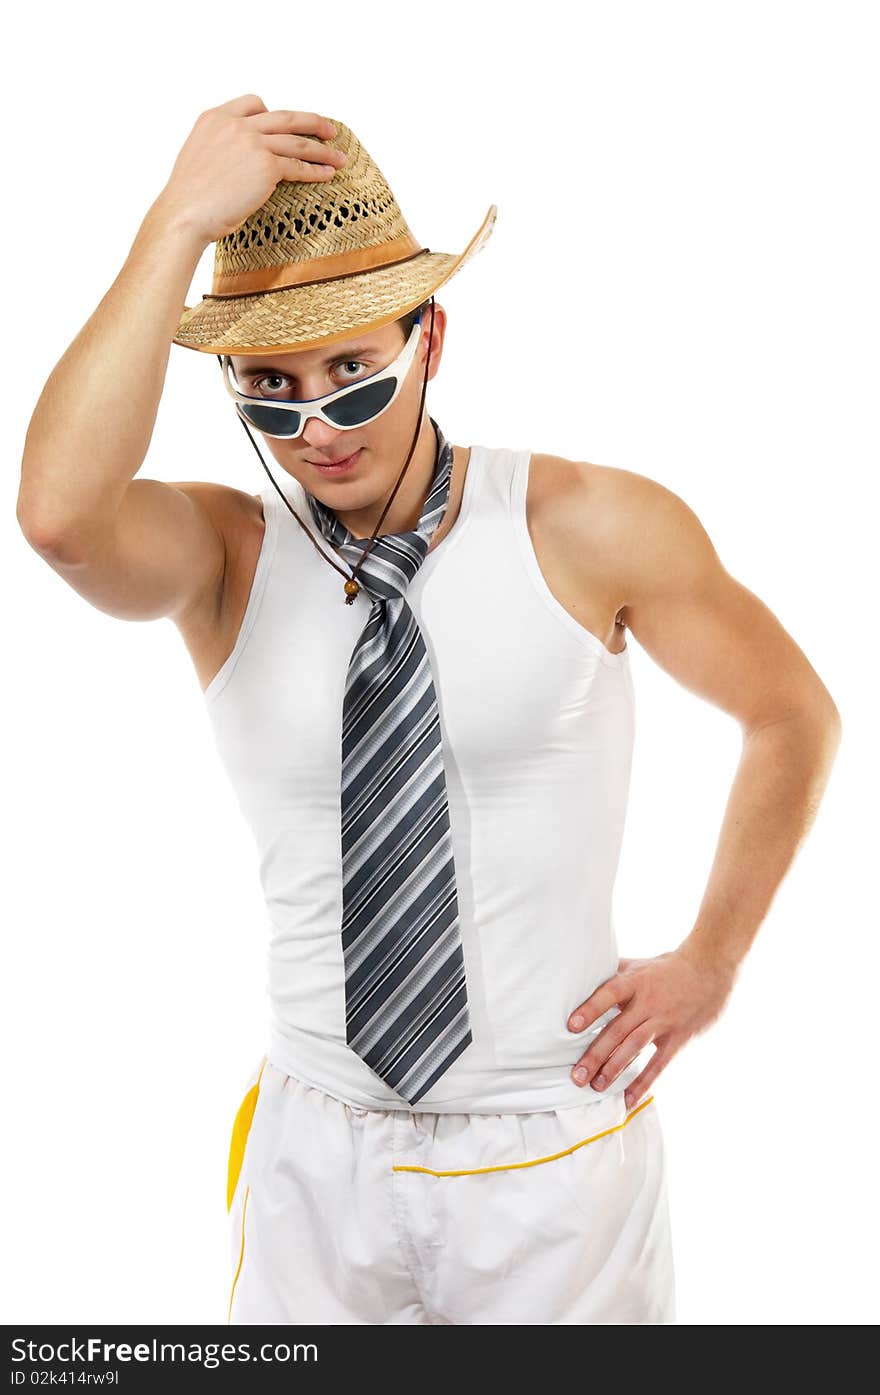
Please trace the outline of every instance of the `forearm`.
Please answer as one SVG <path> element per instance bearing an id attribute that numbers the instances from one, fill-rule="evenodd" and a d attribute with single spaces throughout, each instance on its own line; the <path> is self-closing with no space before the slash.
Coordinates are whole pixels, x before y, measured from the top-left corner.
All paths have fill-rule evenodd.
<path id="1" fill-rule="evenodd" d="M 778 888 L 815 819 L 839 745 L 841 730 L 838 715 L 808 711 L 745 734 L 742 753 L 725 811 L 712 868 L 693 929 L 679 948 L 715 965 L 735 972 L 749 949 Z"/>
<path id="2" fill-rule="evenodd" d="M 148 210 L 119 275 L 54 369 L 44 387 L 29 424 L 23 456 L 17 513 L 20 526 L 35 546 L 65 545 L 75 549 L 89 530 L 103 526 L 114 514 L 147 452 L 164 384 L 170 347 L 187 291 L 206 242 L 180 217 L 164 205 L 161 195 Z"/>

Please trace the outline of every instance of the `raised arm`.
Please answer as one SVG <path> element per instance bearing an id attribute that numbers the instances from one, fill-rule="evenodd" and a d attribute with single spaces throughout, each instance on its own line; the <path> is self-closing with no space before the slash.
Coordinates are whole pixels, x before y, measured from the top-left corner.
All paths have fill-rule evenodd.
<path id="1" fill-rule="evenodd" d="M 334 127 L 314 112 L 268 112 L 259 97 L 249 94 L 200 114 L 178 157 L 169 181 L 147 213 L 118 277 L 50 375 L 36 406 L 26 436 L 17 506 L 18 523 L 32 547 L 75 589 L 98 608 L 127 619 L 149 619 L 178 614 L 221 586 L 226 559 L 219 496 L 225 486 L 202 482 L 171 484 L 151 479 L 134 479 L 149 445 L 164 384 L 170 348 L 196 266 L 209 242 L 236 228 L 266 200 L 280 179 L 328 179 L 327 166 L 316 161 L 332 161 L 331 174 L 345 156 L 325 143 Z"/>

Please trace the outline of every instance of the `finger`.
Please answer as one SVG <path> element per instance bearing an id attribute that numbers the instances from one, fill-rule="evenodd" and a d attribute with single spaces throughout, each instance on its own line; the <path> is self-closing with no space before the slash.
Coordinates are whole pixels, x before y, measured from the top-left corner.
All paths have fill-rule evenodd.
<path id="1" fill-rule="evenodd" d="M 568 1028 L 577 1033 L 588 1027 L 612 1007 L 628 999 L 632 993 L 632 988 L 621 975 L 616 974 L 596 989 L 592 995 L 575 1009 L 568 1021 Z"/>
<path id="2" fill-rule="evenodd" d="M 592 1090 L 602 1091 L 612 1084 L 619 1074 L 635 1060 L 641 1050 L 654 1039 L 654 1029 L 651 1020 L 647 1019 L 630 1032 L 600 1066 L 599 1071 L 589 1079 Z"/>
<path id="3" fill-rule="evenodd" d="M 336 167 L 340 167 L 346 163 L 347 159 L 346 155 L 336 147 L 301 136 L 276 133 L 265 138 L 269 149 L 275 154 L 285 158 L 294 158 L 305 164 L 327 165 L 332 163 Z"/>
<path id="4" fill-rule="evenodd" d="M 661 1048 L 657 1048 L 645 1068 L 624 1091 L 624 1099 L 627 1110 L 631 1110 L 642 1098 L 660 1073 L 668 1063 L 671 1054 Z"/>
<path id="5" fill-rule="evenodd" d="M 268 134 L 288 134 L 310 136 L 327 139 L 336 135 L 337 129 L 335 123 L 316 113 L 285 110 L 267 111 L 264 107 L 249 118 L 249 125 L 257 131 Z"/>
<path id="6" fill-rule="evenodd" d="M 573 1068 L 572 1075 L 576 1083 L 580 1085 L 591 1081 L 597 1072 L 604 1071 L 606 1063 L 615 1051 L 619 1049 L 628 1036 L 641 1025 L 640 1020 L 630 1010 L 615 1017 L 590 1044 L 588 1049 Z"/>
<path id="7" fill-rule="evenodd" d="M 311 182 L 332 180 L 339 171 L 335 165 L 311 163 L 292 158 L 278 156 L 281 165 L 277 179 L 292 182 Z"/>

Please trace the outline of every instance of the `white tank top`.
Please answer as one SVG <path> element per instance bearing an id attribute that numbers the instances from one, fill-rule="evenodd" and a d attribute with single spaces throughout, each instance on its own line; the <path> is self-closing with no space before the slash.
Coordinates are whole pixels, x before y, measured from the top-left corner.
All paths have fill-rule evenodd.
<path id="1" fill-rule="evenodd" d="M 617 1009 L 577 1036 L 566 1027 L 570 1012 L 618 968 L 611 898 L 624 828 L 634 732 L 634 707 L 628 648 L 615 654 L 563 609 L 543 579 L 526 525 L 525 501 L 531 451 L 474 446 L 471 451 L 459 514 L 450 532 L 428 554 L 406 593 L 430 656 L 438 702 L 473 1042 L 415 1106 L 422 1112 L 524 1112 L 580 1105 L 600 1096 L 571 1080 L 571 1067 Z M 268 923 L 269 1060 L 281 1070 L 358 1108 L 413 1109 L 355 1054 L 345 1041 L 340 805 L 342 705 L 349 660 L 371 608 L 365 591 L 346 605 L 342 576 L 323 561 L 270 482 L 261 492 L 265 530 L 247 606 L 233 650 L 204 693 L 216 745 L 256 844 Z M 304 489 L 292 476 L 275 473 L 282 491 L 326 551 L 332 551 L 313 524 Z M 649 1059 L 644 1051 L 605 1093 L 623 1090 Z"/>

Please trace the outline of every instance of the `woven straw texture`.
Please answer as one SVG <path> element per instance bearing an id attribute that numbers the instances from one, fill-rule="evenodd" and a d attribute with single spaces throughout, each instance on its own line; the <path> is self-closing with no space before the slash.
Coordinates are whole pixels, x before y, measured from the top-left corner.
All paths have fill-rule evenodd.
<path id="1" fill-rule="evenodd" d="M 215 242 L 214 278 L 306 263 L 314 259 L 356 253 L 377 246 L 401 242 L 401 263 L 321 282 L 220 299 L 205 299 L 193 307 L 184 307 L 173 343 L 205 352 L 222 353 L 296 350 L 334 341 L 393 321 L 425 301 L 486 243 L 498 211 L 492 204 L 482 225 L 461 255 L 424 251 L 412 257 L 409 239 L 415 240 L 394 195 L 377 165 L 349 127 L 331 117 L 338 130 L 330 143 L 347 154 L 346 164 L 326 181 L 281 181 L 267 200 L 235 230 Z"/>

